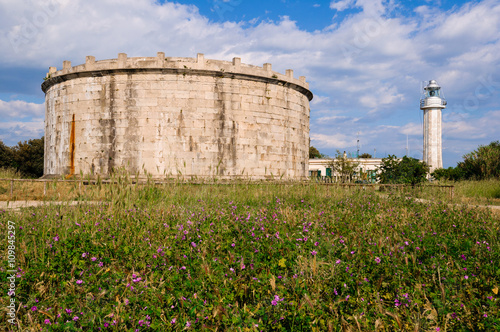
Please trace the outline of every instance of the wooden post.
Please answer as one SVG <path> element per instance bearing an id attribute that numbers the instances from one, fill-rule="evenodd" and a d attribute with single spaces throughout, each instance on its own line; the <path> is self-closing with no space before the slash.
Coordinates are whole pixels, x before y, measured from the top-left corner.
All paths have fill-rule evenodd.
<path id="1" fill-rule="evenodd" d="M 44 187 L 43 196 L 46 196 L 47 187 L 47 183 L 48 182 L 44 181 Z"/>
<path id="2" fill-rule="evenodd" d="M 11 180 L 10 193 L 11 199 L 13 195 L 13 190 L 14 180 Z"/>

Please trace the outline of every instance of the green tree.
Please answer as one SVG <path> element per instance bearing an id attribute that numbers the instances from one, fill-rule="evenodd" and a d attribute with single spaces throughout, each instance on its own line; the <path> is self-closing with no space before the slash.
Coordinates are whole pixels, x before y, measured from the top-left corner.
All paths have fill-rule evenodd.
<path id="1" fill-rule="evenodd" d="M 26 142 L 19 142 L 17 146 L 12 147 L 13 158 L 13 164 L 12 166 L 25 176 L 30 177 L 40 177 L 43 175 L 44 157 L 44 137 L 38 139 L 32 139 Z"/>
<path id="2" fill-rule="evenodd" d="M 333 174 L 340 176 L 342 183 L 351 181 L 356 173 L 359 165 L 359 163 L 355 162 L 353 158 L 348 158 L 344 151 L 343 155 L 338 149 L 337 154 L 335 158 L 331 159 L 328 165 L 332 170 Z"/>
<path id="3" fill-rule="evenodd" d="M 388 157 L 382 159 L 382 165 L 378 168 L 379 172 L 378 176 L 381 183 L 388 184 L 392 183 L 395 184 L 408 184 L 415 185 L 425 181 L 430 168 L 425 163 L 417 159 L 405 156 L 401 159 L 399 159 L 394 155 L 389 155 Z"/>
<path id="4" fill-rule="evenodd" d="M 5 167 L 5 168 L 14 166 L 13 165 L 13 156 L 12 149 L 4 144 L 1 140 L 0 143 L 0 167 Z"/>
<path id="5" fill-rule="evenodd" d="M 309 149 L 309 159 L 322 158 L 323 155 L 313 146 L 310 146 Z"/>
<path id="6" fill-rule="evenodd" d="M 479 146 L 478 149 L 463 156 L 463 161 L 458 163 L 457 167 L 464 175 L 464 179 L 484 179 L 496 177 L 500 177 L 500 141 L 495 141 L 486 146 Z"/>
<path id="7" fill-rule="evenodd" d="M 372 158 L 372 155 L 368 153 L 364 153 L 360 155 L 359 158 L 366 158 L 368 159 Z"/>
<path id="8" fill-rule="evenodd" d="M 446 169 L 443 168 L 437 169 L 431 174 L 436 180 L 445 180 L 458 181 L 463 179 L 464 178 L 464 174 L 461 168 L 457 167 L 450 167 Z"/>

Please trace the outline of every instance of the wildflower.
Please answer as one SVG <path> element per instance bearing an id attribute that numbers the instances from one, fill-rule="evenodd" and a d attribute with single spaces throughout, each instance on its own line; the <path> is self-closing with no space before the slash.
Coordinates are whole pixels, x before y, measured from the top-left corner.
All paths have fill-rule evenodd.
<path id="1" fill-rule="evenodd" d="M 44 323 L 47 325 L 50 325 L 51 323 L 49 319 L 45 319 Z"/>
<path id="2" fill-rule="evenodd" d="M 103 267 L 104 263 L 103 265 L 103 262 L 99 262 L 98 266 L 101 267 Z"/>
<path id="3" fill-rule="evenodd" d="M 336 264 L 340 264 L 341 262 L 341 260 L 339 258 L 336 262 Z"/>
<path id="4" fill-rule="evenodd" d="M 97 260 L 97 258 L 96 257 L 92 257 L 91 259 L 93 262 Z"/>
<path id="5" fill-rule="evenodd" d="M 375 260 L 375 261 L 378 265 L 381 261 L 381 258 L 380 257 L 376 257 Z"/>
<path id="6" fill-rule="evenodd" d="M 82 256 L 84 259 L 87 255 L 87 253 L 83 253 Z"/>
<path id="7" fill-rule="evenodd" d="M 76 321 L 80 318 L 78 316 L 74 316 L 73 319 L 73 321 Z"/>
<path id="8" fill-rule="evenodd" d="M 485 314 L 482 316 L 486 318 L 487 317 L 489 316 L 485 313 Z"/>
<path id="9" fill-rule="evenodd" d="M 37 311 L 37 307 L 35 306 L 34 306 L 30 309 L 34 312 L 35 311 Z"/>
<path id="10" fill-rule="evenodd" d="M 314 245 L 317 246 L 320 244 L 317 242 L 315 242 Z"/>
<path id="11" fill-rule="evenodd" d="M 232 243 L 231 246 L 234 247 L 235 247 L 235 243 Z"/>
<path id="12" fill-rule="evenodd" d="M 191 241 L 191 245 L 194 247 L 198 246 L 195 244 L 197 243 L 192 242 Z"/>
<path id="13" fill-rule="evenodd" d="M 78 280 L 75 282 L 79 285 L 83 283 L 83 281 L 82 280 Z"/>
<path id="14" fill-rule="evenodd" d="M 176 318 L 174 318 L 171 320 L 171 324 L 175 324 L 176 322 Z"/>
<path id="15" fill-rule="evenodd" d="M 186 323 L 186 327 L 190 327 L 191 325 L 191 324 L 188 320 Z"/>
<path id="16" fill-rule="evenodd" d="M 314 249 L 311 253 L 313 256 L 317 254 L 317 253 Z"/>
<path id="17" fill-rule="evenodd" d="M 470 278 L 466 275 L 463 277 L 466 279 Z"/>
<path id="18" fill-rule="evenodd" d="M 57 235 L 53 238 L 55 242 L 59 241 L 59 236 Z"/>
<path id="19" fill-rule="evenodd" d="M 69 314 L 73 311 L 70 309 L 65 309 L 66 313 Z"/>

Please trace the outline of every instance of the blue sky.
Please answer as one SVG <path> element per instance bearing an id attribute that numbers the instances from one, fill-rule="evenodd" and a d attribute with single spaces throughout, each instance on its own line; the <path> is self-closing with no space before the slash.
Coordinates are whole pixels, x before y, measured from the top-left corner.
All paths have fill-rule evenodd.
<path id="1" fill-rule="evenodd" d="M 420 87 L 423 80 L 437 79 L 449 103 L 443 114 L 443 159 L 445 167 L 455 166 L 464 154 L 500 138 L 500 3 L 494 0 L 472 1 L 410 1 L 348 0 L 326 1 L 280 0 L 275 1 L 245 0 L 158 1 L 150 0 L 0 0 L 0 138 L 6 145 L 15 145 L 18 141 L 42 137 L 44 125 L 44 96 L 39 87 L 50 65 L 62 68 L 62 60 L 71 60 L 74 65 L 84 63 L 86 55 L 94 55 L 98 59 L 116 58 L 118 53 L 124 52 L 131 56 L 155 56 L 159 50 L 170 56 L 195 57 L 197 53 L 204 53 L 206 58 L 229 60 L 238 55 L 244 63 L 259 65 L 270 61 L 274 70 L 284 73 L 286 69 L 293 69 L 296 76 L 305 76 L 315 96 L 311 104 L 311 143 L 325 154 L 334 155 L 336 150 L 356 151 L 357 138 L 360 143 L 360 150 L 382 158 L 388 154 L 404 155 L 408 137 L 410 156 L 422 159 L 422 113 L 419 109 Z"/>

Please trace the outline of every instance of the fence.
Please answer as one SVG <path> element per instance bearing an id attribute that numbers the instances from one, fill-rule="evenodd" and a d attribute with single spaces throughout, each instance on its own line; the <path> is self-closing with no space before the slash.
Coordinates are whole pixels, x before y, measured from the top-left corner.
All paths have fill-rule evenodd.
<path id="1" fill-rule="evenodd" d="M 234 181 L 221 181 L 217 182 L 195 181 L 163 180 L 161 181 L 149 179 L 145 180 L 131 178 L 114 180 L 92 179 L 75 179 L 71 180 L 65 179 L 8 179 L 2 178 L 0 181 L 0 200 L 16 200 L 31 199 L 35 200 L 40 199 L 45 199 L 49 194 L 49 189 L 52 189 L 52 194 L 56 194 L 57 198 L 61 198 L 61 193 L 68 195 L 71 193 L 77 197 L 83 195 L 86 191 L 86 186 L 91 186 L 111 184 L 152 185 L 179 184 L 214 184 L 221 185 L 234 184 Z M 340 183 L 325 182 L 321 181 L 316 182 L 312 181 L 292 182 L 267 180 L 262 182 L 268 184 L 274 183 L 282 185 L 291 184 L 296 184 L 309 185 L 313 183 L 317 183 L 321 185 L 336 187 L 351 190 L 363 190 L 382 191 L 390 194 L 397 192 L 414 193 L 428 189 L 441 192 L 446 192 L 450 199 L 454 199 L 454 186 L 450 185 L 433 185 L 429 184 L 413 186 L 402 184 Z M 24 192 L 23 196 L 15 191 Z M 247 183 L 259 183 L 254 180 Z M 7 187 L 3 186 L 4 183 L 8 183 Z"/>

